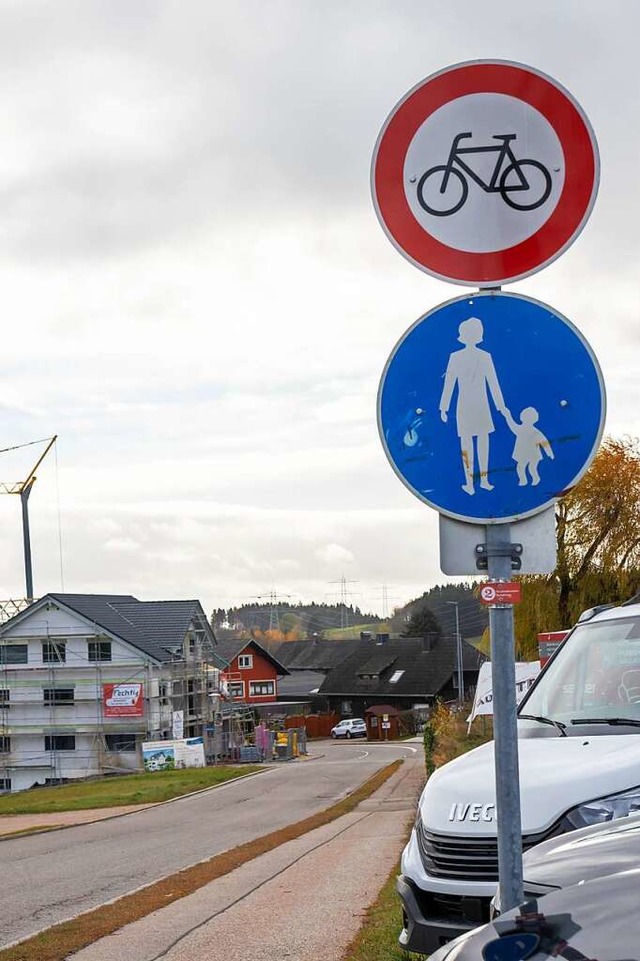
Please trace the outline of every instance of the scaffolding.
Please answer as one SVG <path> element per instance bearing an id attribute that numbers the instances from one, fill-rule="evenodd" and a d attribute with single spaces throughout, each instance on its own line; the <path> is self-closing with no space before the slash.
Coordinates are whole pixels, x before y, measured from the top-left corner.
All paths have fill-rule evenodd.
<path id="1" fill-rule="evenodd" d="M 242 674 L 225 672 L 225 683 L 215 700 L 214 709 L 214 722 L 211 728 L 211 760 L 215 763 L 223 763 L 231 761 L 262 760 L 255 755 L 256 742 L 255 735 L 255 715 L 253 707 L 248 703 L 235 697 L 232 692 L 242 680 Z"/>
<path id="2" fill-rule="evenodd" d="M 206 748 L 208 733 L 213 720 L 213 703 L 209 693 L 218 686 L 219 672 L 213 666 L 212 648 L 202 625 L 195 622 L 170 661 L 160 665 L 123 663 L 91 659 L 87 652 L 84 663 L 79 663 L 77 650 L 69 661 L 66 640 L 46 633 L 20 638 L 19 643 L 43 643 L 42 665 L 9 664 L 5 645 L 0 644 L 0 790 L 11 790 L 12 772 L 33 770 L 35 781 L 57 783 L 72 778 L 131 772 L 142 769 L 141 743 L 145 740 L 202 737 Z M 127 717 L 110 717 L 105 714 L 105 684 L 143 683 L 144 714 Z M 100 643 L 113 640 L 95 623 L 94 630 L 78 636 L 99 648 Z M 135 757 L 127 749 L 121 755 L 114 745 L 113 735 L 135 736 Z M 72 734 L 81 739 L 72 757 L 60 755 L 68 748 L 59 747 L 61 737 Z M 182 715 L 184 731 L 176 731 L 176 715 Z"/>

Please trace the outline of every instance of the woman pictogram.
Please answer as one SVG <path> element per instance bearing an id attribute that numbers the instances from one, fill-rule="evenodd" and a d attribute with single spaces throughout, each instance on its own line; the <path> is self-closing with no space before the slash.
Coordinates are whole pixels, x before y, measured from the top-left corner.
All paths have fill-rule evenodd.
<path id="1" fill-rule="evenodd" d="M 457 386 L 456 418 L 465 482 L 461 489 L 470 495 L 475 494 L 474 479 L 474 437 L 476 440 L 480 485 L 482 489 L 490 491 L 493 487 L 488 478 L 489 468 L 489 435 L 495 430 L 489 400 L 489 394 L 498 411 L 504 415 L 506 408 L 491 354 L 477 346 L 483 339 L 484 332 L 481 320 L 472 316 L 459 325 L 459 341 L 465 346 L 450 355 L 445 376 L 439 407 L 442 421 L 446 423 L 454 390 Z"/>

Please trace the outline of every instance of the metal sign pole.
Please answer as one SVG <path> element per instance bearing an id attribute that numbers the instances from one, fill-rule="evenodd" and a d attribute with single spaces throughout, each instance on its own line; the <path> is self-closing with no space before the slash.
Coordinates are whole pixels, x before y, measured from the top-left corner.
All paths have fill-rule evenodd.
<path id="1" fill-rule="evenodd" d="M 518 754 L 513 605 L 496 605 L 489 610 L 492 675 L 497 828 L 498 826 L 498 861 L 501 910 L 506 911 L 523 901 L 522 838 Z M 494 580 L 510 580 L 512 571 L 511 562 L 510 524 L 486 525 L 486 547 L 489 579 Z"/>

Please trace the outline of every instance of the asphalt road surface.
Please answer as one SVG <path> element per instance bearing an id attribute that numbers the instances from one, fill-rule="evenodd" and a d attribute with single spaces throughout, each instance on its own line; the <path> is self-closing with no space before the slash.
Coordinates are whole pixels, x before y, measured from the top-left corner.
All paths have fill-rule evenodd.
<path id="1" fill-rule="evenodd" d="M 4 877 L 9 880 L 0 896 L 0 946 L 4 946 L 242 843 L 302 819 L 335 803 L 392 760 L 410 755 L 416 748 L 399 744 L 370 745 L 363 742 L 324 742 L 310 746 L 311 752 L 324 756 L 269 767 L 263 774 L 122 817 L 28 837 L 2 840 L 0 846 Z"/>
<path id="2" fill-rule="evenodd" d="M 73 955 L 73 961 L 257 961 L 343 961 L 345 949 L 360 928 L 367 911 L 395 866 L 414 817 L 417 799 L 424 782 L 424 761 L 421 750 L 352 812 L 256 858 L 189 895 L 93 943 Z M 397 933 L 401 925 L 400 901 L 396 902 Z"/>

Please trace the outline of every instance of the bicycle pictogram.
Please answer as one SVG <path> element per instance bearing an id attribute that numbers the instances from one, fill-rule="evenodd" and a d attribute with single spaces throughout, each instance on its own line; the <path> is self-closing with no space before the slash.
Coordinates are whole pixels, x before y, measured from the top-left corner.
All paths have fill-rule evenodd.
<path id="1" fill-rule="evenodd" d="M 469 194 L 469 179 L 474 180 L 485 193 L 499 193 L 506 204 L 515 210 L 526 211 L 537 209 L 548 199 L 552 188 L 551 174 L 543 164 L 533 158 L 517 159 L 510 143 L 516 140 L 517 134 L 492 135 L 500 144 L 472 147 L 460 146 L 460 142 L 473 136 L 472 132 L 464 132 L 454 136 L 447 162 L 430 168 L 419 178 L 417 185 L 417 199 L 421 207 L 429 214 L 442 217 L 454 214 L 464 206 Z M 494 168 L 487 182 L 466 163 L 462 156 L 479 155 L 489 153 L 497 154 Z"/>

